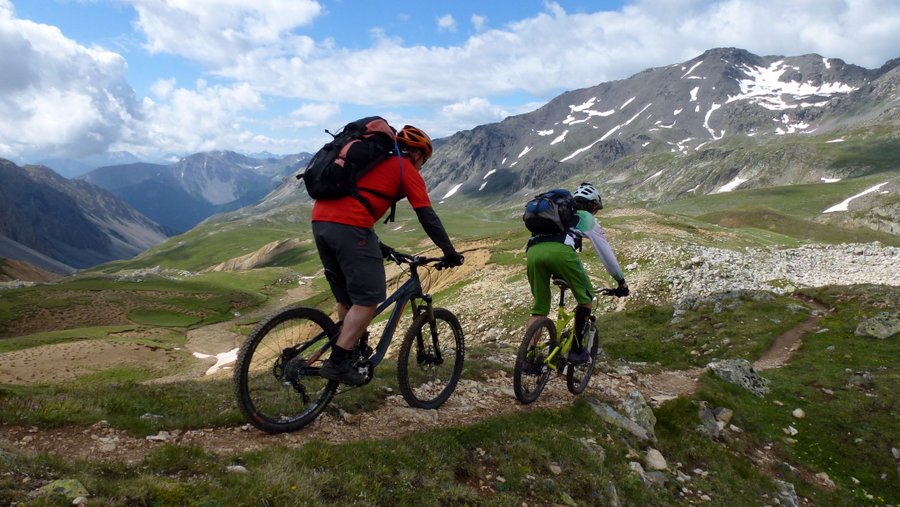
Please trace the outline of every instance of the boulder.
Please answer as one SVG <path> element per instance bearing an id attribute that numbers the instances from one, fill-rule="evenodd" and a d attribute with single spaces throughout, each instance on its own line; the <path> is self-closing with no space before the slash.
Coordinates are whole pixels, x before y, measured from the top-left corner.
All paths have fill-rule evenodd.
<path id="1" fill-rule="evenodd" d="M 619 413 L 612 406 L 591 397 L 585 399 L 594 411 L 604 422 L 623 429 L 636 437 L 641 441 L 646 441 L 655 440 L 654 436 L 650 434 L 642 427 L 627 417 Z"/>
<path id="2" fill-rule="evenodd" d="M 638 390 L 632 390 L 623 401 L 623 409 L 626 416 L 644 429 L 650 435 L 655 439 L 655 430 L 656 418 L 652 409 Z"/>
<path id="3" fill-rule="evenodd" d="M 768 384 L 768 380 L 760 376 L 758 372 L 754 369 L 750 362 L 744 359 L 727 359 L 729 360 L 715 361 L 708 364 L 707 368 L 717 376 L 726 381 L 739 386 L 752 392 L 758 396 L 763 396 L 769 392 Z"/>
<path id="4" fill-rule="evenodd" d="M 86 488 L 76 479 L 60 479 L 49 483 L 44 486 L 29 493 L 29 497 L 36 497 L 48 495 L 61 495 L 70 500 L 74 500 L 80 497 L 86 497 L 90 495 Z"/>
<path id="5" fill-rule="evenodd" d="M 860 336 L 869 336 L 881 339 L 887 339 L 900 333 L 900 312 L 882 312 L 872 317 L 866 318 L 860 322 L 855 331 L 855 335 Z"/>
<path id="6" fill-rule="evenodd" d="M 795 489 L 794 485 L 786 481 L 776 480 L 775 482 L 779 490 L 778 495 L 778 499 L 780 500 L 781 504 L 787 507 L 800 507 L 800 502 Z"/>

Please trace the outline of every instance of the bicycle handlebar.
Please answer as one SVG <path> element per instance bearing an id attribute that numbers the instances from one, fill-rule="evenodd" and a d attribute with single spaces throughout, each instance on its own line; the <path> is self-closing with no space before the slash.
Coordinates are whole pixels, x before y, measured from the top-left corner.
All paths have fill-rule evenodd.
<path id="1" fill-rule="evenodd" d="M 422 265 L 437 264 L 443 262 L 444 258 L 442 257 L 430 257 L 418 256 L 407 254 L 394 250 L 387 258 L 398 264 Z"/>
<path id="2" fill-rule="evenodd" d="M 628 295 L 627 293 L 619 293 L 619 290 L 615 288 L 606 288 L 596 287 L 595 290 L 598 295 L 603 295 L 617 297 L 624 297 Z"/>

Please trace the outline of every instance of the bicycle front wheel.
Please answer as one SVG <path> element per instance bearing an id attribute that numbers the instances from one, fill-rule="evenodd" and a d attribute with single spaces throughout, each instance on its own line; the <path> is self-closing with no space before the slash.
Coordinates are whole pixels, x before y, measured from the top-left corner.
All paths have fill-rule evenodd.
<path id="1" fill-rule="evenodd" d="M 326 380 L 318 375 L 319 366 L 330 354 L 330 346 L 338 335 L 338 328 L 326 314 L 313 308 L 293 307 L 282 310 L 260 323 L 249 335 L 239 352 L 235 367 L 233 382 L 238 407 L 246 420 L 255 427 L 268 433 L 277 433 L 294 431 L 312 422 L 331 400 L 337 389 L 338 382 Z"/>
<path id="2" fill-rule="evenodd" d="M 577 365 L 568 365 L 566 378 L 567 382 L 567 387 L 570 393 L 577 395 L 582 393 L 588 386 L 598 358 L 599 342 L 599 337 L 597 334 L 595 325 L 592 321 L 589 332 L 593 332 L 593 338 L 589 347 L 590 355 L 589 360 L 585 363 Z"/>
<path id="3" fill-rule="evenodd" d="M 514 369 L 513 383 L 515 396 L 521 403 L 528 404 L 534 402 L 540 395 L 549 380 L 550 370 L 547 359 L 556 348 L 555 344 L 556 330 L 555 324 L 548 318 L 543 318 L 527 329 L 517 353 Z M 557 354 L 561 353 L 557 349 Z"/>
<path id="4" fill-rule="evenodd" d="M 417 408 L 434 409 L 443 405 L 455 389 L 462 372 L 465 351 L 463 330 L 456 316 L 448 310 L 441 308 L 433 308 L 434 320 L 430 320 L 427 312 L 415 317 L 403 340 L 398 357 L 398 379 L 401 392 L 408 405 Z"/>

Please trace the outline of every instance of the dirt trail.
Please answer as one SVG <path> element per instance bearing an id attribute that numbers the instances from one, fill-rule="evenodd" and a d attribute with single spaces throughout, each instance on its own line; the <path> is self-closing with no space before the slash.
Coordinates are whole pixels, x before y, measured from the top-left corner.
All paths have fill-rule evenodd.
<path id="1" fill-rule="evenodd" d="M 824 304 L 812 299 L 804 298 L 805 302 L 816 308 L 805 321 L 793 327 L 777 337 L 773 343 L 753 365 L 756 370 L 761 371 L 780 367 L 787 363 L 793 353 L 801 348 L 803 336 L 817 328 L 822 316 L 822 311 L 827 308 Z M 680 396 L 689 396 L 696 391 L 699 376 L 705 372 L 707 368 L 693 368 L 685 370 L 672 370 L 644 376 L 642 380 L 644 394 L 647 398 L 662 401 Z"/>
<path id="2" fill-rule="evenodd" d="M 798 350 L 801 344 L 802 336 L 817 328 L 822 316 L 823 311 L 827 310 L 827 306 L 817 300 L 809 298 L 803 298 L 804 301 L 815 307 L 809 318 L 776 338 L 772 346 L 758 359 L 753 364 L 754 368 L 758 370 L 763 370 L 781 367 L 794 351 Z"/>
<path id="3" fill-rule="evenodd" d="M 357 414 L 349 414 L 340 409 L 340 397 L 315 421 L 306 428 L 291 434 L 269 435 L 253 429 L 249 425 L 186 431 L 146 438 L 134 437 L 101 422 L 89 427 L 67 427 L 47 430 L 18 426 L 0 426 L 0 443 L 29 452 L 45 452 L 78 459 L 100 459 L 136 464 L 155 448 L 168 443 L 199 446 L 218 454 L 226 455 L 264 448 L 271 445 L 300 446 L 312 441 L 343 442 L 371 439 L 392 439 L 424 430 L 470 424 L 499 415 L 564 406 L 572 401 L 562 377 L 553 378 L 537 402 L 526 406 L 517 402 L 512 391 L 512 380 L 504 371 L 491 370 L 487 379 L 480 381 L 462 379 L 453 397 L 439 410 L 422 410 L 409 408 L 395 389 L 389 389 L 384 405 L 373 411 Z M 612 370 L 596 373 L 585 394 L 614 401 L 623 398 L 635 388 L 655 404 L 680 396 L 689 396 L 696 390 L 697 379 L 706 369 L 696 368 L 691 370 L 667 371 L 654 374 L 618 373 Z M 800 347 L 802 336 L 816 327 L 821 316 L 815 315 L 776 338 L 772 347 L 755 363 L 758 369 L 776 368 L 786 363 L 793 352 Z M 227 322 L 208 327 L 207 332 L 220 338 Z M 195 336 L 196 343 L 204 343 L 205 335 Z M 215 375 L 230 375 L 229 369 Z"/>

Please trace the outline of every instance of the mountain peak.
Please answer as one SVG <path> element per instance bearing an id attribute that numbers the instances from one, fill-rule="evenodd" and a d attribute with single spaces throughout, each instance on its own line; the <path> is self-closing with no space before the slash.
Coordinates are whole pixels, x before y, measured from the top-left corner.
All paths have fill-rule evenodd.
<path id="1" fill-rule="evenodd" d="M 746 61 L 752 61 L 758 58 L 758 56 L 744 49 L 732 47 L 720 47 L 709 49 L 699 56 L 689 61 L 693 61 L 702 58 L 717 57 L 734 61 L 737 63 L 742 63 Z"/>
<path id="2" fill-rule="evenodd" d="M 666 166 L 678 165 L 682 159 L 710 156 L 729 143 L 758 144 L 783 136 L 819 135 L 881 117 L 884 90 L 892 73 L 873 86 L 881 73 L 814 54 L 795 56 L 759 56 L 739 47 L 712 48 L 687 61 L 645 70 L 625 79 L 565 92 L 537 110 L 451 136 L 435 153 L 428 172 L 435 196 L 459 188 L 457 195 L 496 195 L 501 199 L 520 191 L 556 184 L 578 174 L 597 174 L 611 169 L 606 177 L 640 198 L 660 198 L 660 174 L 649 174 L 646 182 L 633 175 L 627 183 L 621 164 L 640 164 L 652 157 L 671 161 Z M 702 191 L 696 180 L 688 178 L 684 191 Z M 709 187 L 729 183 L 712 178 L 705 184 Z M 721 177 L 734 179 L 733 173 Z"/>

